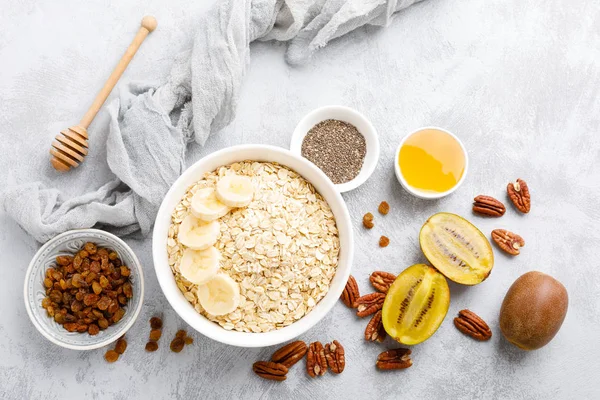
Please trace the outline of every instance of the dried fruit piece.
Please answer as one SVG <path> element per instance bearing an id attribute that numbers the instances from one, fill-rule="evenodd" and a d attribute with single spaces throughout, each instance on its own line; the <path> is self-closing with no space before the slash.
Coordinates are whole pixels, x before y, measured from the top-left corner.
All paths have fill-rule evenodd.
<path id="1" fill-rule="evenodd" d="M 517 179 L 515 183 L 509 183 L 507 187 L 507 192 L 509 197 L 513 203 L 516 208 L 523 213 L 527 213 L 530 211 L 531 203 L 530 194 L 528 186 L 525 181 L 521 179 Z"/>
<path id="2" fill-rule="evenodd" d="M 88 328 L 88 333 L 93 336 L 98 334 L 100 330 L 98 326 L 99 325 L 94 324 L 90 324 Z"/>
<path id="3" fill-rule="evenodd" d="M 473 212 L 483 215 L 493 217 L 500 217 L 505 214 L 506 209 L 503 203 L 496 199 L 490 196 L 480 195 L 474 198 L 473 208 Z"/>
<path id="4" fill-rule="evenodd" d="M 105 354 L 105 356 L 104 357 L 107 362 L 112 363 L 113 363 L 118 360 L 119 356 L 119 355 L 116 351 L 112 350 L 108 350 Z"/>
<path id="5" fill-rule="evenodd" d="M 376 366 L 378 369 L 385 370 L 389 370 L 402 369 L 409 368 L 412 364 L 412 359 L 410 358 L 411 350 L 402 348 L 398 348 L 385 351 L 380 354 L 377 359 Z"/>
<path id="6" fill-rule="evenodd" d="M 327 362 L 325 357 L 325 353 L 323 345 L 318 341 L 310 344 L 308 349 L 306 366 L 308 375 L 312 377 L 323 376 L 327 371 Z"/>
<path id="7" fill-rule="evenodd" d="M 158 341 L 160 338 L 162 334 L 162 331 L 159 329 L 152 329 L 149 335 L 149 340 L 154 341 Z"/>
<path id="8" fill-rule="evenodd" d="M 152 317 L 150 320 L 150 325 L 152 329 L 161 329 L 163 325 L 162 319 L 158 317 Z"/>
<path id="9" fill-rule="evenodd" d="M 382 201 L 379 206 L 378 209 L 379 213 L 380 213 L 383 215 L 387 215 L 390 209 L 390 208 L 389 204 L 385 201 Z"/>
<path id="10" fill-rule="evenodd" d="M 256 374 L 262 378 L 270 380 L 281 381 L 285 381 L 288 369 L 285 365 L 278 363 L 267 361 L 258 361 L 254 363 L 252 368 L 255 374 Z"/>
<path id="11" fill-rule="evenodd" d="M 492 337 L 492 333 L 487 323 L 474 313 L 467 309 L 459 311 L 458 316 L 454 318 L 454 324 L 457 329 L 463 333 L 477 340 L 486 341 Z"/>
<path id="12" fill-rule="evenodd" d="M 389 245 L 390 241 L 390 239 L 389 238 L 385 236 L 381 236 L 379 242 L 379 246 L 382 247 L 387 247 Z"/>
<path id="13" fill-rule="evenodd" d="M 178 330 L 176 333 L 175 337 L 178 338 L 184 339 L 187 335 L 187 332 L 184 330 Z"/>
<path id="14" fill-rule="evenodd" d="M 525 242 L 522 237 L 514 233 L 507 230 L 501 229 L 494 229 L 491 235 L 494 242 L 505 252 L 512 255 L 519 255 L 521 247 L 525 246 Z"/>
<path id="15" fill-rule="evenodd" d="M 333 373 L 338 374 L 342 373 L 345 367 L 345 352 L 343 347 L 336 339 L 332 342 L 325 345 L 324 349 L 326 361 L 329 368 Z"/>
<path id="16" fill-rule="evenodd" d="M 382 342 L 385 340 L 386 334 L 385 329 L 383 325 L 382 318 L 382 311 L 380 310 L 372 317 L 367 326 L 365 330 L 365 340 L 370 341 L 375 341 Z"/>
<path id="17" fill-rule="evenodd" d="M 350 308 L 356 308 L 356 301 L 359 297 L 359 291 L 357 283 L 354 277 L 350 275 L 342 294 L 341 297 L 342 300 L 345 305 Z"/>
<path id="18" fill-rule="evenodd" d="M 148 352 L 153 352 L 157 350 L 158 349 L 158 345 L 157 342 L 151 341 L 149 341 L 145 346 L 145 350 Z"/>
<path id="19" fill-rule="evenodd" d="M 392 284 L 385 298 L 382 311 L 382 319 L 386 332 L 393 338 L 402 344 L 413 345 L 423 342 L 436 332 L 447 314 L 450 302 L 450 291 L 446 280 L 443 275 L 434 268 L 423 264 L 416 264 L 403 271 Z"/>
<path id="20" fill-rule="evenodd" d="M 115 346 L 115 351 L 120 354 L 123 354 L 125 351 L 127 347 L 127 342 L 125 338 L 123 337 L 122 337 L 118 339 Z"/>
<path id="21" fill-rule="evenodd" d="M 369 279 L 373 287 L 378 291 L 386 294 L 390 286 L 396 278 L 396 275 L 387 272 L 381 271 L 376 271 L 371 274 Z"/>
<path id="22" fill-rule="evenodd" d="M 492 249 L 488 240 L 475 226 L 465 219 L 457 215 L 448 213 L 437 213 L 428 219 L 421 229 L 419 238 L 422 251 L 432 265 L 448 278 L 460 284 L 473 285 L 480 283 L 488 277 L 494 265 L 494 259 Z"/>
<path id="23" fill-rule="evenodd" d="M 372 214 L 369 212 L 370 213 L 366 213 L 363 217 L 363 226 L 368 229 L 372 229 L 374 227 L 373 218 L 374 218 Z"/>
<path id="24" fill-rule="evenodd" d="M 184 338 L 184 342 L 186 346 L 187 345 L 193 344 L 194 341 L 192 337 L 187 336 Z"/>
<path id="25" fill-rule="evenodd" d="M 170 348 L 172 352 L 178 353 L 182 350 L 185 344 L 184 338 L 180 337 L 175 337 L 172 341 L 170 345 Z"/>
<path id="26" fill-rule="evenodd" d="M 305 342 L 301 341 L 296 341 L 288 344 L 284 346 L 278 350 L 272 355 L 271 360 L 274 362 L 282 364 L 289 368 L 302 359 L 307 352 L 308 348 Z"/>
<path id="27" fill-rule="evenodd" d="M 373 314 L 382 309 L 382 308 L 386 295 L 383 293 L 376 292 L 378 293 L 373 293 L 362 296 L 356 300 L 357 310 L 357 316 L 364 317 Z"/>

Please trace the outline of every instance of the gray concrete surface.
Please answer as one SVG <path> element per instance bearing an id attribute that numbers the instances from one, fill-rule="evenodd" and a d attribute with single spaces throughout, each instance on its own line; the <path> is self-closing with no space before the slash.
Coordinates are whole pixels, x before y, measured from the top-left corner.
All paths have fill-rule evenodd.
<path id="1" fill-rule="evenodd" d="M 286 383 L 270 383 L 253 376 L 250 363 L 269 356 L 273 349 L 240 349 L 224 346 L 195 334 L 196 343 L 179 354 L 170 353 L 166 344 L 178 328 L 186 328 L 161 293 L 153 271 L 149 240 L 127 238 L 146 267 L 147 296 L 141 316 L 128 334 L 129 348 L 121 360 L 110 366 L 103 361 L 103 350 L 80 353 L 53 346 L 33 329 L 23 306 L 22 284 L 27 264 L 39 246 L 12 221 L 0 215 L 0 399 L 266 398 L 331 399 L 395 398 L 410 399 L 600 399 L 599 365 L 600 299 L 599 249 L 600 197 L 600 96 L 600 4 L 591 1 L 547 0 L 428 0 L 402 13 L 388 29 L 362 28 L 324 49 L 304 68 L 290 68 L 283 62 L 283 45 L 261 44 L 253 46 L 252 60 L 235 123 L 209 140 L 205 148 L 191 148 L 189 163 L 220 148 L 239 143 L 267 143 L 287 147 L 294 126 L 303 115 L 322 104 L 345 104 L 368 114 L 381 136 L 382 152 L 379 166 L 367 184 L 344 196 L 355 221 L 357 250 L 353 271 L 363 292 L 368 290 L 368 275 L 374 268 L 397 272 L 423 259 L 418 246 L 418 230 L 427 217 L 437 211 L 451 211 L 470 217 L 487 235 L 496 226 L 519 232 L 528 242 L 521 255 L 513 259 L 496 252 L 497 261 L 490 279 L 475 287 L 453 286 L 449 316 L 432 339 L 413 348 L 414 365 L 410 370 L 382 373 L 373 368 L 378 352 L 395 346 L 389 339 L 383 346 L 362 340 L 365 324 L 339 303 L 317 327 L 302 336 L 302 340 L 339 340 L 346 346 L 348 366 L 342 375 L 308 379 L 301 364 L 293 368 Z M 78 178 L 77 172 L 59 177 L 48 167 L 47 148 L 57 131 L 78 121 L 136 29 L 139 18 L 146 13 L 155 13 L 161 25 L 140 51 L 123 78 L 127 80 L 162 79 L 168 71 L 172 57 L 187 46 L 196 17 L 209 5 L 187 0 L 60 1 L 0 0 L 0 166 L 2 186 L 35 180 L 60 182 Z M 395 180 L 392 166 L 394 150 L 402 135 L 420 126 L 433 124 L 447 128 L 463 138 L 471 156 L 471 170 L 462 188 L 449 198 L 431 203 L 409 197 Z M 550 345 L 530 354 L 513 348 L 502 338 L 498 328 L 498 312 L 504 293 L 519 275 L 533 269 L 549 273 L 564 283 L 570 294 L 570 308 L 562 329 Z M 472 196 L 483 193 L 504 198 L 505 183 L 519 176 L 529 181 L 533 198 L 532 213 L 523 217 L 510 208 L 502 219 L 488 220 L 471 216 L 470 207 Z M 490 322 L 495 336 L 487 343 L 478 343 L 456 332 L 450 316 L 466 306 Z M 150 355 L 144 352 L 149 316 L 162 313 L 167 324 L 159 352 Z M 90 130 L 93 151 L 81 168 L 94 168 L 102 157 L 106 116 L 102 113 Z M 362 214 L 374 210 L 381 200 L 388 200 L 393 210 L 386 218 L 376 217 L 376 228 L 367 232 L 359 228 Z M 30 153 L 13 154 L 12 145 L 24 140 L 31 144 Z M 382 250 L 376 245 L 380 233 L 391 237 L 391 246 Z"/>

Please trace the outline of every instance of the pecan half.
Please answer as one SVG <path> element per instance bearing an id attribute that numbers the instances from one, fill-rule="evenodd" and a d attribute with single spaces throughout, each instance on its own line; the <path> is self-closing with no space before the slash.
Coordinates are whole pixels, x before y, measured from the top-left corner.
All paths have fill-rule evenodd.
<path id="1" fill-rule="evenodd" d="M 382 309 L 385 298 L 385 293 L 376 292 L 359 297 L 356 301 L 357 311 L 357 316 L 364 317 L 373 314 Z"/>
<path id="2" fill-rule="evenodd" d="M 378 291 L 386 294 L 389 288 L 396 278 L 396 275 L 386 272 L 380 271 L 376 271 L 371 274 L 369 279 L 373 287 Z"/>
<path id="3" fill-rule="evenodd" d="M 500 217 L 505 214 L 506 209 L 503 203 L 496 199 L 490 196 L 480 195 L 474 198 L 473 207 L 473 212 L 483 215 L 493 217 Z"/>
<path id="4" fill-rule="evenodd" d="M 308 348 L 305 342 L 301 341 L 294 341 L 284 346 L 278 350 L 272 355 L 271 359 L 273 362 L 282 364 L 288 368 L 288 369 L 304 357 L 307 352 Z"/>
<path id="5" fill-rule="evenodd" d="M 386 332 L 383 325 L 382 318 L 382 312 L 380 309 L 372 318 L 369 322 L 365 330 L 365 340 L 370 341 L 374 341 L 383 342 L 386 336 Z"/>
<path id="6" fill-rule="evenodd" d="M 350 308 L 356 308 L 356 300 L 360 297 L 358 286 L 356 280 L 351 274 L 342 293 L 341 299 L 346 306 Z"/>
<path id="7" fill-rule="evenodd" d="M 512 255 L 516 255 L 520 254 L 520 248 L 525 246 L 525 242 L 522 237 L 514 233 L 507 230 L 501 229 L 494 229 L 491 235 L 493 240 L 501 249 L 507 253 Z"/>
<path id="8" fill-rule="evenodd" d="M 507 192 L 509 197 L 513 203 L 516 208 L 523 213 L 529 213 L 531 205 L 530 193 L 527 185 L 525 181 L 521 179 L 517 179 L 515 183 L 510 182 L 507 187 Z"/>
<path id="9" fill-rule="evenodd" d="M 470 336 L 476 340 L 485 341 L 489 340 L 492 336 L 492 332 L 487 323 L 474 313 L 467 309 L 459 311 L 458 316 L 454 318 L 454 324 L 458 330 L 465 334 Z"/>
<path id="10" fill-rule="evenodd" d="M 308 375 L 312 377 L 323 376 L 327 371 L 327 362 L 323 345 L 318 341 L 310 344 L 308 349 L 307 356 L 306 366 Z"/>
<path id="11" fill-rule="evenodd" d="M 412 366 L 412 359 L 410 358 L 411 350 L 403 348 L 398 348 L 382 352 L 377 358 L 376 367 L 382 370 L 388 370 L 403 369 L 408 368 Z"/>
<path id="12" fill-rule="evenodd" d="M 340 374 L 344 370 L 345 366 L 345 352 L 343 347 L 336 339 L 332 343 L 325 344 L 325 357 L 329 368 L 332 372 L 336 374 Z"/>
<path id="13" fill-rule="evenodd" d="M 268 361 L 258 361 L 253 364 L 253 371 L 259 376 L 265 379 L 271 380 L 280 381 L 286 380 L 286 376 L 288 369 L 285 365 Z"/>

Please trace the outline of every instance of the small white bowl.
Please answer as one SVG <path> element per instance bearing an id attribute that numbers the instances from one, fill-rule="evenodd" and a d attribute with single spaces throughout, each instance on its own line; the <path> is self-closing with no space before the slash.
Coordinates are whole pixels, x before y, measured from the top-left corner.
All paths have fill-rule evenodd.
<path id="1" fill-rule="evenodd" d="M 394 162 L 395 175 L 402 186 L 411 194 L 416 197 L 424 199 L 440 199 L 452 193 L 459 188 L 465 179 L 468 171 L 469 161 L 468 154 L 465 147 L 459 138 L 449 131 L 442 128 L 431 126 L 422 127 L 406 135 L 401 141 L 395 153 Z M 461 147 L 465 160 L 465 167 L 462 176 L 455 186 L 445 192 L 435 193 L 428 193 L 413 187 L 407 183 L 400 170 L 399 161 L 400 151 L 402 146 L 409 137 L 418 132 L 426 129 L 432 129 L 442 131 L 454 138 Z"/>
<path id="2" fill-rule="evenodd" d="M 208 155 L 191 166 L 177 179 L 164 198 L 156 218 L 153 234 L 152 249 L 155 269 L 160 286 L 172 307 L 189 325 L 202 334 L 221 343 L 243 347 L 261 347 L 279 344 L 297 337 L 318 323 L 336 304 L 349 278 L 354 249 L 352 223 L 345 202 L 333 184 L 320 169 L 307 160 L 285 149 L 264 145 L 240 145 L 223 149 Z M 340 251 L 337 270 L 331 282 L 328 293 L 308 314 L 290 325 L 277 330 L 261 333 L 250 333 L 226 330 L 197 312 L 180 291 L 168 262 L 167 241 L 172 212 L 183 197 L 189 186 L 202 179 L 205 173 L 213 171 L 218 167 L 245 160 L 275 162 L 288 167 L 302 176 L 313 185 L 328 203 L 334 215 L 339 233 Z"/>
<path id="3" fill-rule="evenodd" d="M 362 168 L 357 176 L 353 179 L 347 182 L 340 184 L 335 184 L 335 186 L 340 193 L 347 192 L 356 188 L 366 181 L 371 175 L 375 169 L 379 159 L 380 149 L 378 137 L 376 130 L 369 120 L 362 114 L 355 110 L 344 106 L 325 106 L 312 111 L 301 120 L 296 127 L 293 133 L 290 146 L 291 151 L 301 156 L 301 149 L 304 138 L 310 129 L 320 122 L 329 119 L 333 119 L 346 122 L 355 126 L 365 139 L 366 143 L 366 153 Z"/>
<path id="4" fill-rule="evenodd" d="M 53 238 L 44 244 L 34 256 L 27 270 L 24 285 L 24 299 L 27 312 L 33 324 L 39 332 L 51 342 L 63 347 L 75 350 L 89 350 L 99 348 L 107 345 L 121 337 L 133 324 L 141 311 L 144 295 L 144 281 L 141 265 L 134 253 L 128 245 L 116 236 L 107 232 L 95 229 L 81 229 L 68 231 Z M 47 269 L 56 265 L 55 260 L 57 255 L 71 255 L 79 250 L 87 242 L 92 242 L 102 247 L 106 247 L 116 251 L 123 263 L 131 269 L 130 279 L 133 289 L 133 296 L 125 307 L 126 313 L 119 322 L 92 336 L 87 333 L 69 332 L 47 315 L 41 304 L 45 296 L 45 288 L 43 283 Z"/>

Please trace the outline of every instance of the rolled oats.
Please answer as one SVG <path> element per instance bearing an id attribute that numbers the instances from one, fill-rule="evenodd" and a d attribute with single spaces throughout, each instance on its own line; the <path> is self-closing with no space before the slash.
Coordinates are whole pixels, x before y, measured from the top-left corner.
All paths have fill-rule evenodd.
<path id="1" fill-rule="evenodd" d="M 206 173 L 202 179 L 190 187 L 173 212 L 168 234 L 167 247 L 170 265 L 179 289 L 198 312 L 225 329 L 246 332 L 267 332 L 287 326 L 306 315 L 326 294 L 337 267 L 340 247 L 339 236 L 334 216 L 328 204 L 311 184 L 294 171 L 274 163 L 245 161 L 221 167 L 210 173 Z M 241 300 L 237 310 L 222 316 L 212 316 L 202 309 L 196 294 L 197 286 L 188 281 L 180 274 L 179 266 L 184 250 L 177 237 L 179 226 L 190 211 L 190 201 L 197 189 L 215 186 L 219 178 L 231 174 L 245 175 L 251 177 L 255 190 L 254 200 L 245 208 L 235 209 L 220 219 L 221 234 L 215 246 L 222 254 L 221 269 L 239 284 Z"/>

